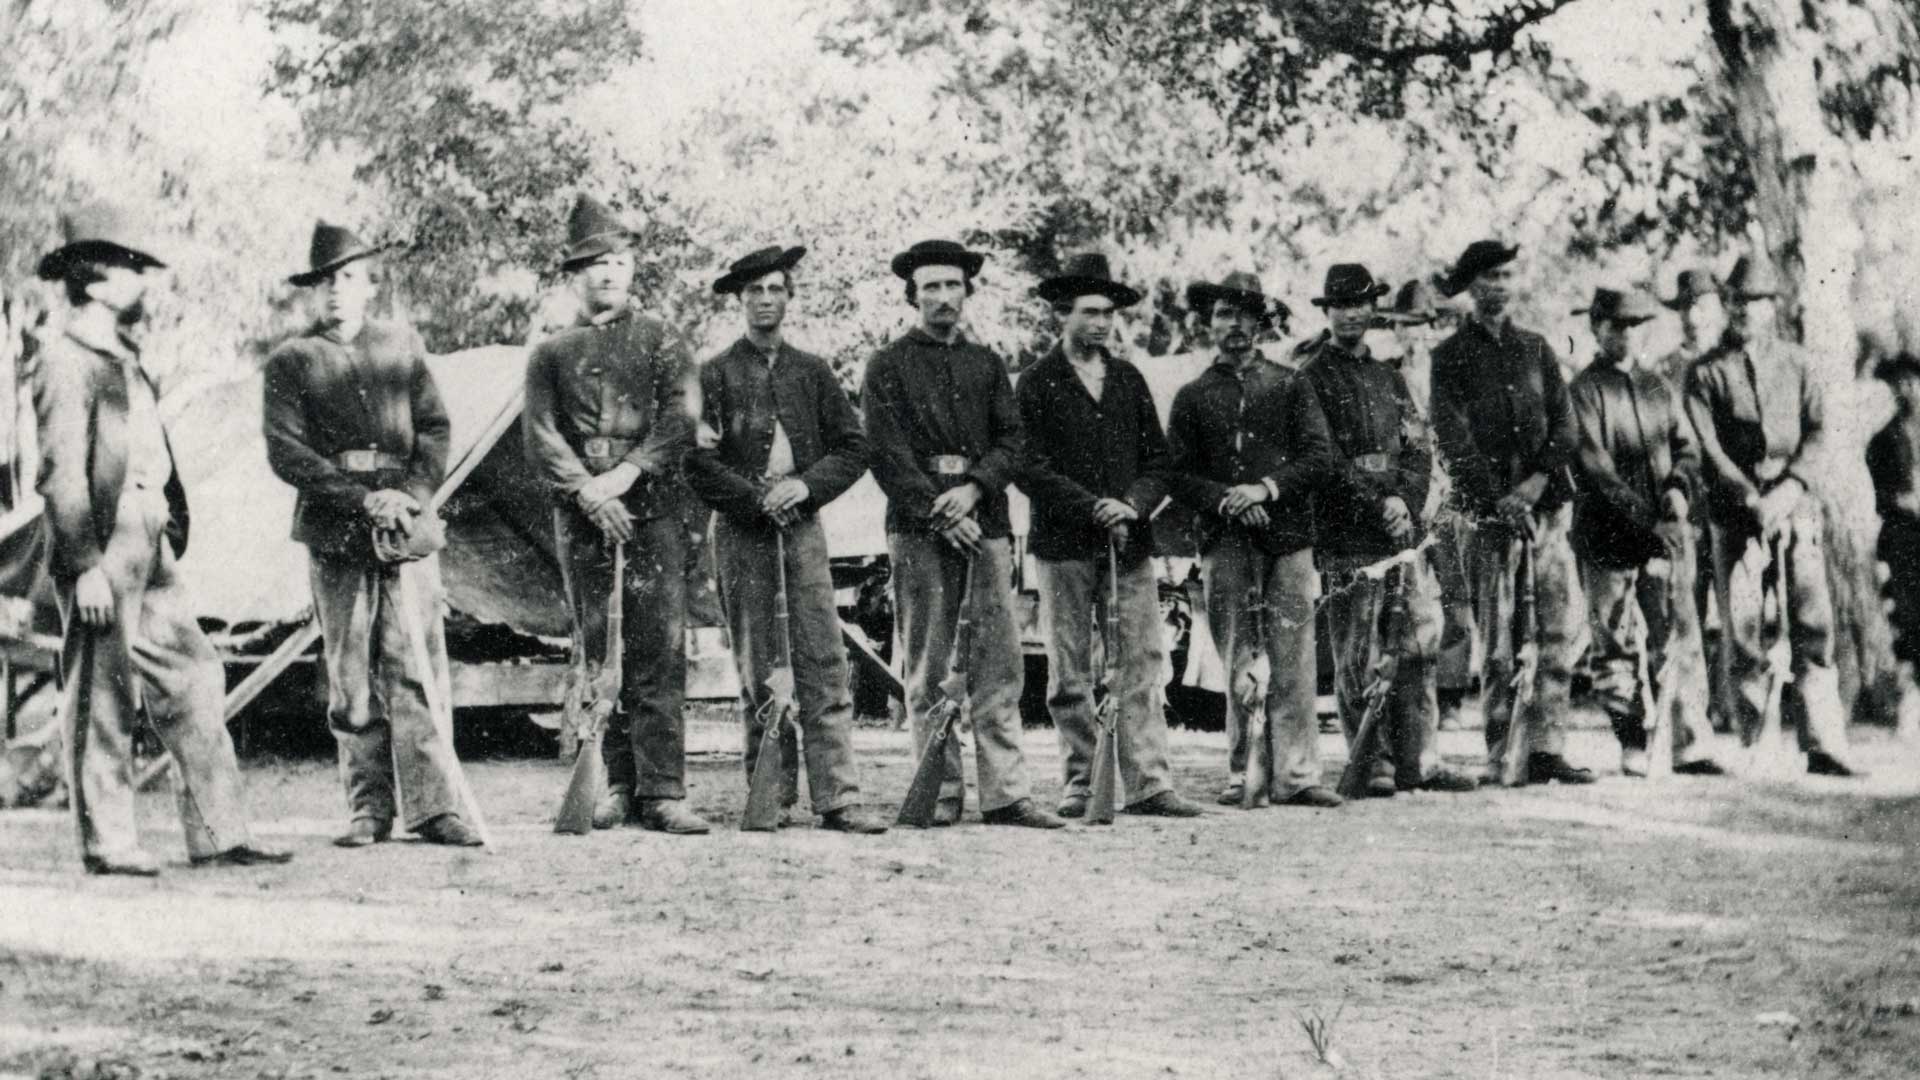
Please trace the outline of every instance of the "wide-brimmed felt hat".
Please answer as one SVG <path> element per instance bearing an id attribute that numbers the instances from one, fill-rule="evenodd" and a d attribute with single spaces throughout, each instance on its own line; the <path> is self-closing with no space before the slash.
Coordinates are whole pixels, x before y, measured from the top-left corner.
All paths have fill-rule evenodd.
<path id="1" fill-rule="evenodd" d="M 1215 304 L 1218 300 L 1226 300 L 1243 310 L 1255 311 L 1269 321 L 1277 320 L 1284 322 L 1290 319 L 1292 311 L 1282 302 L 1266 294 L 1257 276 L 1250 272 L 1236 271 L 1229 273 L 1220 283 L 1201 281 L 1190 284 L 1186 291 L 1187 306 L 1204 318 L 1209 317 Z"/>
<path id="2" fill-rule="evenodd" d="M 581 195 L 576 200 L 568 219 L 566 248 L 561 263 L 562 271 L 571 271 L 606 255 L 629 249 L 633 239 L 633 232 L 619 221 L 607 207 L 591 196 Z"/>
<path id="3" fill-rule="evenodd" d="M 1476 240 L 1466 247 L 1441 281 L 1441 290 L 1444 296 L 1453 297 L 1464 291 L 1482 273 L 1510 262 L 1515 258 L 1519 249 L 1518 245 L 1506 245 L 1496 240 Z"/>
<path id="4" fill-rule="evenodd" d="M 1425 279 L 1416 278 L 1406 282 L 1397 290 L 1389 311 L 1384 313 L 1390 323 L 1400 325 L 1424 325 L 1435 321 L 1445 314 L 1452 314 L 1454 309 L 1439 303 L 1438 293 L 1433 283 Z"/>
<path id="5" fill-rule="evenodd" d="M 737 294 L 748 284 L 772 272 L 791 270 L 809 251 L 805 246 L 781 247 L 776 245 L 757 250 L 733 262 L 727 273 L 713 283 L 713 293 L 725 295 Z"/>
<path id="6" fill-rule="evenodd" d="M 1591 319 L 1631 325 L 1636 325 L 1654 319 L 1657 315 L 1653 302 L 1636 290 L 1626 291 L 1604 287 L 1597 287 L 1587 307 L 1573 310 L 1574 315 L 1588 315 Z"/>
<path id="7" fill-rule="evenodd" d="M 1741 255 L 1725 280 L 1725 293 L 1736 301 L 1773 298 L 1779 294 L 1779 283 L 1770 261 L 1749 255 Z"/>
<path id="8" fill-rule="evenodd" d="M 1672 298 L 1662 297 L 1659 301 L 1661 305 L 1675 311 L 1686 310 L 1703 297 L 1719 294 L 1720 284 L 1710 272 L 1696 267 L 1680 270 L 1675 279 L 1675 294 Z"/>
<path id="9" fill-rule="evenodd" d="M 1369 270 L 1363 264 L 1334 264 L 1328 268 L 1321 296 L 1311 298 L 1310 302 L 1315 306 L 1325 308 L 1329 306 L 1368 303 L 1376 301 L 1392 289 L 1388 284 L 1376 282 Z"/>
<path id="10" fill-rule="evenodd" d="M 1088 252 L 1069 256 L 1060 274 L 1044 279 L 1034 290 L 1041 298 L 1051 303 L 1070 301 L 1082 295 L 1099 295 L 1110 299 L 1117 307 L 1124 308 L 1138 303 L 1144 297 L 1141 292 L 1114 279 L 1111 273 L 1108 257 L 1104 253 Z"/>
<path id="11" fill-rule="evenodd" d="M 289 276 L 286 281 L 295 286 L 308 287 L 318 283 L 342 267 L 352 262 L 377 255 L 392 245 L 369 245 L 363 242 L 350 230 L 321 220 L 316 222 L 309 248 L 309 269 Z"/>
<path id="12" fill-rule="evenodd" d="M 970 279 L 978 275 L 986 258 L 986 254 L 969 250 L 959 243 L 951 240 L 934 239 L 920 241 L 892 258 L 890 264 L 891 271 L 899 278 L 911 280 L 916 269 L 926 266 L 950 266 L 958 268 Z"/>
<path id="13" fill-rule="evenodd" d="M 137 268 L 158 268 L 167 265 L 152 253 L 161 247 L 136 217 L 117 204 L 98 202 L 74 208 L 59 216 L 61 243 L 41 257 L 36 269 L 38 277 L 50 281 L 63 279 L 73 260 L 121 258 Z"/>

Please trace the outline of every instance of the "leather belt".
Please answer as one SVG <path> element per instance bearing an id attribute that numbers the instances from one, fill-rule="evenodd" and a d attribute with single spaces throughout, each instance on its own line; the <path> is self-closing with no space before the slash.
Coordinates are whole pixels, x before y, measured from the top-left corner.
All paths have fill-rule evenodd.
<path id="1" fill-rule="evenodd" d="M 1780 479 L 1785 475 L 1790 464 L 1788 459 L 1781 457 L 1770 457 L 1761 460 L 1754 465 L 1753 470 L 1755 478 L 1763 483 L 1771 483 Z"/>
<path id="2" fill-rule="evenodd" d="M 971 459 L 963 455 L 942 454 L 928 456 L 924 461 L 924 467 L 933 474 L 944 476 L 962 476 L 967 474 L 972 464 Z"/>
<path id="3" fill-rule="evenodd" d="M 590 437 L 583 440 L 582 447 L 582 457 L 606 460 L 622 457 L 638 445 L 639 440 L 613 437 Z"/>
<path id="4" fill-rule="evenodd" d="M 1390 470 L 1391 464 L 1389 455 L 1383 452 L 1358 455 L 1350 459 L 1354 467 L 1364 472 L 1375 473 L 1384 473 Z"/>
<path id="5" fill-rule="evenodd" d="M 355 449 L 338 452 L 330 460 L 340 470 L 351 473 L 370 473 L 385 470 L 400 470 L 406 468 L 406 463 L 396 455 L 373 449 Z"/>

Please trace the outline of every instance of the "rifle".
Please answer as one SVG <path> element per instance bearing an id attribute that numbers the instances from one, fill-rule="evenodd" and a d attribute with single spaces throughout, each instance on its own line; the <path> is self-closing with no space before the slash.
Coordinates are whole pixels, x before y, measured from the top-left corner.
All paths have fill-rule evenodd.
<path id="1" fill-rule="evenodd" d="M 1642 612 L 1643 639 L 1638 658 L 1639 674 L 1643 707 L 1647 712 L 1645 731 L 1647 742 L 1647 774 L 1650 779 L 1668 777 L 1672 771 L 1673 739 L 1672 713 L 1675 706 L 1676 688 L 1680 680 L 1679 662 L 1673 634 L 1674 579 L 1670 572 L 1661 593 L 1661 603 L 1665 624 L 1668 628 L 1667 645 L 1659 673 L 1657 694 L 1650 673 L 1651 628 Z"/>
<path id="2" fill-rule="evenodd" d="M 1089 801 L 1084 820 L 1088 825 L 1111 825 L 1115 818 L 1116 777 L 1118 764 L 1117 729 L 1120 718 L 1119 708 L 1111 674 L 1118 662 L 1119 638 L 1117 566 L 1117 547 L 1115 538 L 1108 534 L 1109 594 L 1102 637 L 1103 655 L 1098 681 L 1103 697 L 1093 712 L 1096 736 L 1091 773 Z"/>
<path id="3" fill-rule="evenodd" d="M 1503 786 L 1515 787 L 1527 784 L 1531 751 L 1531 727 L 1528 715 L 1535 699 L 1539 662 L 1539 626 L 1535 569 L 1536 553 L 1532 536 L 1523 531 L 1519 590 L 1512 633 L 1524 636 L 1515 649 L 1515 672 L 1512 678 L 1514 693 L 1502 756 L 1500 780 Z"/>
<path id="4" fill-rule="evenodd" d="M 1401 643 L 1405 640 L 1409 616 L 1407 592 L 1410 568 L 1402 566 L 1393 569 L 1394 577 L 1387 590 L 1384 628 L 1378 627 L 1369 658 L 1374 677 L 1365 690 L 1366 708 L 1349 748 L 1348 760 L 1337 786 L 1338 793 L 1349 800 L 1363 797 L 1374 756 L 1375 733 L 1392 697 L 1392 687 L 1396 677 Z"/>
<path id="5" fill-rule="evenodd" d="M 400 616 L 421 681 L 429 712 L 435 721 L 436 731 L 452 764 L 451 782 L 462 807 L 462 815 L 478 836 L 487 851 L 495 851 L 489 830 L 457 756 L 453 742 L 452 709 L 448 697 L 450 688 L 441 682 L 429 652 L 412 575 L 395 565 L 391 570 L 397 587 Z"/>
<path id="6" fill-rule="evenodd" d="M 1248 755 L 1241 802 L 1243 809 L 1252 809 L 1262 805 L 1271 782 L 1272 760 L 1265 701 L 1271 678 L 1271 662 L 1268 649 L 1269 621 L 1264 590 L 1257 584 L 1249 587 L 1245 603 L 1252 614 L 1250 630 L 1255 644 L 1256 654 L 1241 678 L 1236 680 L 1233 690 L 1247 718 L 1247 735 Z M 1230 657 L 1226 661 L 1230 666 L 1234 658 Z M 1239 652 L 1237 640 L 1234 651 Z"/>
<path id="7" fill-rule="evenodd" d="M 563 709 L 563 727 L 575 735 L 577 749 L 570 780 L 554 824 L 555 833 L 582 835 L 592 832 L 593 813 L 607 786 L 607 774 L 603 754 L 604 737 L 610 718 L 617 706 L 623 675 L 623 622 L 626 557 L 624 542 L 614 542 L 612 583 L 608 597 L 604 662 L 596 666 L 588 659 L 571 675 Z"/>
<path id="8" fill-rule="evenodd" d="M 743 831 L 775 831 L 779 825 L 784 772 L 784 757 L 781 736 L 787 725 L 793 722 L 795 678 L 792 665 L 790 618 L 785 561 L 784 530 L 776 531 L 776 550 L 778 590 L 774 599 L 774 619 L 777 660 L 764 682 L 770 696 L 756 712 L 763 726 L 755 766 L 750 776 L 747 805 L 740 827 Z"/>
<path id="9" fill-rule="evenodd" d="M 1786 685 L 1793 680 L 1791 669 L 1791 625 L 1787 554 L 1788 530 L 1782 529 L 1774 534 L 1769 543 L 1774 571 L 1774 604 L 1778 620 L 1778 633 L 1768 652 L 1769 686 L 1758 729 L 1753 742 L 1751 760 L 1755 773 L 1771 776 L 1784 776 L 1796 771 L 1797 756 L 1787 744 L 1783 732 L 1783 698 Z"/>
<path id="10" fill-rule="evenodd" d="M 945 762 L 948 745 L 955 736 L 955 727 L 968 687 L 967 670 L 971 654 L 974 576 L 977 557 L 969 554 L 964 578 L 962 598 L 958 610 L 947 674 L 939 686 L 940 698 L 927 717 L 927 738 L 897 819 L 897 825 L 924 828 L 931 826 L 945 772 Z"/>

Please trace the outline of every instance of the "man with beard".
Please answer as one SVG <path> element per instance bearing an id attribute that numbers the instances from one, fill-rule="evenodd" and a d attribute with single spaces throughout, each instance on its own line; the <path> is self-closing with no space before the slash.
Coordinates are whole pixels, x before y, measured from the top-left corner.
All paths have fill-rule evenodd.
<path id="1" fill-rule="evenodd" d="M 967 698 L 977 757 L 979 803 L 985 824 L 1052 829 L 1064 827 L 1064 820 L 1034 805 L 1025 768 L 1019 703 L 1024 666 L 1009 596 L 1013 573 L 1006 488 L 1021 465 L 1024 439 L 1005 361 L 990 350 L 964 338 L 960 315 L 986 257 L 949 240 L 925 240 L 894 256 L 890 270 L 904 281 L 906 301 L 919 312 L 919 324 L 878 351 L 868 363 L 861 396 L 875 479 L 888 497 L 887 524 L 899 642 L 904 653 L 907 709 L 917 754 L 923 753 L 930 735 L 928 715 L 940 701 L 940 685 L 947 675 L 962 593 L 970 586 L 973 634 Z M 950 740 L 933 824 L 948 827 L 959 820 L 964 807 L 963 766 L 958 738 Z"/>
<path id="2" fill-rule="evenodd" d="M 156 386 L 140 362 L 151 270 L 165 268 L 128 216 L 115 207 L 93 205 L 62 217 L 62 244 L 39 259 L 37 276 L 62 285 L 70 308 L 60 334 L 45 340 L 32 390 L 41 452 L 37 484 L 49 537 L 46 559 L 62 621 L 62 706 L 71 804 L 87 873 L 156 876 L 159 865 L 140 848 L 131 771 L 134 730 L 142 715 L 176 763 L 178 809 L 192 865 L 246 865 L 287 862 L 291 855 L 254 844 L 247 821 L 239 769 L 223 717 L 224 672 L 195 617 L 196 606 L 178 578 L 177 561 L 187 543 L 187 501 L 158 410 Z"/>
<path id="3" fill-rule="evenodd" d="M 867 444 L 859 420 L 827 361 L 785 342 L 781 329 L 792 293 L 792 271 L 807 249 L 768 247 L 738 259 L 712 287 L 717 294 L 737 296 L 746 318 L 746 334 L 703 366 L 700 375 L 703 415 L 719 444 L 692 450 L 684 461 L 688 483 L 718 514 L 715 535 L 716 570 L 745 708 L 745 772 L 750 779 L 757 764 L 771 693 L 765 684 L 780 656 L 774 605 L 781 576 L 768 568 L 784 554 L 793 681 L 813 807 L 825 829 L 862 834 L 885 833 L 887 824 L 862 809 L 852 743 L 853 704 L 845 651 L 841 645 L 826 536 L 816 515 L 866 472 Z M 798 744 L 783 731 L 783 808 L 797 803 Z"/>
<path id="4" fill-rule="evenodd" d="M 1062 320 L 1060 343 L 1023 374 L 1016 394 L 1027 439 L 1027 460 L 1017 480 L 1032 506 L 1030 545 L 1038 564 L 1041 623 L 1046 636 L 1049 671 L 1048 706 L 1061 744 L 1064 793 L 1059 816 L 1080 819 L 1087 814 L 1096 737 L 1091 667 L 1093 621 L 1117 591 L 1121 642 L 1104 642 L 1121 781 L 1129 814 L 1194 817 L 1202 810 L 1173 790 L 1164 716 L 1156 692 L 1164 662 L 1157 583 L 1152 568 L 1151 514 L 1166 495 L 1168 458 L 1165 438 L 1146 381 L 1135 366 L 1108 350 L 1116 309 L 1139 303 L 1141 293 L 1113 279 L 1106 256 L 1092 252 L 1069 258 L 1062 272 L 1041 282 L 1037 291 Z M 1117 547 L 1117 565 L 1109 582 L 1109 545 Z"/>
<path id="5" fill-rule="evenodd" d="M 1322 783 L 1317 752 L 1315 614 L 1318 580 L 1313 564 L 1311 515 L 1298 511 L 1332 470 L 1332 453 L 1327 424 L 1311 383 L 1289 368 L 1268 361 L 1254 345 L 1270 317 L 1269 301 L 1255 275 L 1234 271 L 1221 283 L 1197 282 L 1187 292 L 1191 308 L 1208 314 L 1219 353 L 1211 366 L 1176 395 L 1169 432 L 1173 495 L 1196 512 L 1209 622 L 1216 648 L 1230 668 L 1227 712 L 1230 775 L 1218 802 L 1256 806 L 1265 802 L 1312 807 L 1339 807 L 1341 798 Z M 1249 737 L 1251 707 L 1263 708 L 1266 723 L 1257 747 Z M 1268 776 L 1266 791 L 1248 789 L 1249 756 Z M 1251 671 L 1263 654 L 1270 675 L 1262 694 Z"/>
<path id="6" fill-rule="evenodd" d="M 1596 344 L 1595 360 L 1572 381 L 1570 394 L 1579 435 L 1578 486 L 1573 543 L 1586 565 L 1595 692 L 1606 710 L 1622 748 L 1622 773 L 1642 778 L 1648 774 L 1647 701 L 1671 692 L 1671 708 L 1656 722 L 1672 726 L 1672 764 L 1675 772 L 1719 775 L 1705 713 L 1704 685 L 1691 674 L 1702 666 L 1698 624 L 1692 600 L 1696 560 L 1687 514 L 1696 491 L 1699 455 L 1678 394 L 1659 370 L 1632 352 L 1631 331 L 1655 317 L 1653 304 L 1641 296 L 1601 287 L 1588 307 L 1574 312 L 1588 316 Z"/>
<path id="7" fill-rule="evenodd" d="M 686 401 L 693 368 L 687 352 L 662 324 L 633 310 L 631 291 L 635 267 L 631 233 L 597 202 L 582 195 L 570 215 L 563 271 L 571 273 L 584 299 L 581 324 L 540 342 L 529 357 L 523 425 L 528 459 L 545 479 L 553 496 L 556 545 L 573 620 L 575 660 L 605 656 L 607 598 L 615 585 L 626 590 L 620 708 L 614 711 L 604 745 L 609 787 L 593 816 L 594 827 L 604 829 L 632 819 L 647 829 L 675 834 L 704 834 L 710 825 L 686 807 L 683 700 L 685 685 L 685 565 L 687 538 L 678 483 L 681 460 L 693 442 L 693 423 Z M 627 544 L 627 580 L 612 582 L 615 543 Z"/>
<path id="8" fill-rule="evenodd" d="M 1591 783 L 1596 775 L 1564 758 L 1565 722 L 1582 617 L 1577 565 L 1569 540 L 1572 487 L 1569 470 L 1577 444 L 1570 400 L 1557 358 L 1542 336 L 1514 325 L 1509 315 L 1516 248 L 1485 239 L 1468 245 L 1449 272 L 1442 288 L 1449 297 L 1470 289 L 1474 311 L 1461 328 L 1433 351 L 1433 419 L 1440 448 L 1463 505 L 1474 521 L 1471 561 L 1480 629 L 1486 642 L 1482 676 L 1486 738 L 1491 769 L 1498 774 L 1512 725 L 1527 725 L 1529 755 L 1514 783 Z M 1539 638 L 1521 642 L 1529 628 L 1515 626 L 1523 560 L 1530 549 Z M 1520 649 L 1530 643 L 1537 651 L 1537 667 L 1526 716 L 1516 716 L 1514 676 Z"/>
<path id="9" fill-rule="evenodd" d="M 311 590 L 322 632 L 327 674 L 329 725 L 336 739 L 351 823 L 336 845 L 359 848 L 388 840 L 398 806 L 405 806 L 406 828 L 430 843 L 471 846 L 482 840 L 461 814 L 459 763 L 433 712 L 431 686 L 447 686 L 448 670 L 436 549 L 439 531 L 430 500 L 445 474 L 451 427 L 417 333 L 406 324 L 369 321 L 366 313 L 378 287 L 375 269 L 381 248 L 365 244 L 347 230 L 320 221 L 312 234 L 308 269 L 289 277 L 290 284 L 313 290 L 318 309 L 311 331 L 278 347 L 266 363 L 262 426 L 274 474 L 298 490 L 292 537 L 309 549 Z"/>
<path id="10" fill-rule="evenodd" d="M 1816 489 L 1825 425 L 1823 396 L 1800 351 L 1777 337 L 1774 272 L 1768 264 L 1743 255 L 1724 284 L 1727 324 L 1719 343 L 1696 363 L 1688 379 L 1686 408 L 1700 442 L 1708 483 L 1708 515 L 1719 604 L 1731 673 L 1722 710 L 1750 737 L 1759 730 L 1768 698 L 1769 662 L 1762 636 L 1762 591 L 1767 580 L 1776 582 L 1790 627 L 1792 686 L 1800 701 L 1800 741 L 1810 773 L 1844 777 L 1863 775 L 1849 758 L 1846 722 L 1833 663 L 1833 613 L 1824 554 L 1824 521 Z M 1769 550 L 1777 545 L 1784 565 L 1775 565 Z"/>
<path id="11" fill-rule="evenodd" d="M 1328 313 L 1329 329 L 1294 350 L 1301 372 L 1315 388 L 1331 434 L 1333 475 L 1314 495 L 1315 558 L 1327 582 L 1326 614 L 1335 664 L 1337 705 L 1351 754 L 1369 757 L 1372 763 L 1365 790 L 1368 797 L 1390 797 L 1400 790 L 1472 792 L 1476 782 L 1444 768 L 1439 758 L 1434 673 L 1442 621 L 1438 583 L 1426 561 L 1416 553 L 1394 572 L 1402 576 L 1401 600 L 1407 615 L 1400 641 L 1381 637 L 1391 625 L 1388 582 L 1355 571 L 1418 545 L 1433 462 L 1425 424 L 1400 373 L 1372 356 L 1364 337 L 1373 324 L 1379 298 L 1389 291 L 1361 264 L 1336 264 L 1328 270 L 1322 295 L 1310 301 Z M 1373 746 L 1358 746 L 1356 739 L 1367 708 L 1366 694 L 1377 659 L 1391 652 L 1398 661 Z"/>

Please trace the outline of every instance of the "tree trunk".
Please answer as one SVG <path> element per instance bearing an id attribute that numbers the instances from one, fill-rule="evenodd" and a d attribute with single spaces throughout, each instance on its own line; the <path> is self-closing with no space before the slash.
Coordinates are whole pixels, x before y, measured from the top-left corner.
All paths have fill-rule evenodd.
<path id="1" fill-rule="evenodd" d="M 1858 311 L 1856 282 L 1867 265 L 1872 207 L 1852 144 L 1832 130 L 1822 95 L 1822 63 L 1833 64 L 1833 27 L 1809 24 L 1825 18 L 1814 5 L 1792 0 L 1707 0 L 1709 20 L 1739 134 L 1755 184 L 1754 211 L 1769 255 L 1782 278 L 1781 329 L 1806 346 L 1828 401 L 1828 460 L 1819 464 L 1828 523 L 1828 564 L 1835 604 L 1836 656 L 1843 693 L 1855 719 L 1893 723 L 1907 683 L 1896 669 L 1874 554 L 1879 525 L 1864 464 L 1864 445 L 1886 416 L 1884 390 L 1860 372 L 1862 333 L 1877 333 L 1876 313 Z M 1875 0 L 1870 18 L 1896 32 L 1882 39 L 1890 49 L 1913 39 L 1913 17 L 1889 0 Z M 1911 125 L 1908 116 L 1888 126 L 1898 129 Z"/>

